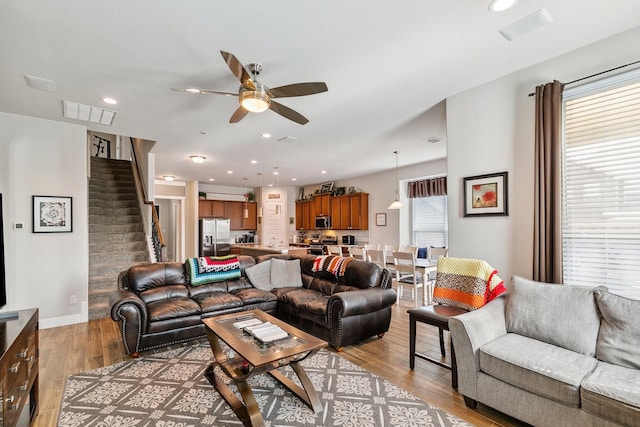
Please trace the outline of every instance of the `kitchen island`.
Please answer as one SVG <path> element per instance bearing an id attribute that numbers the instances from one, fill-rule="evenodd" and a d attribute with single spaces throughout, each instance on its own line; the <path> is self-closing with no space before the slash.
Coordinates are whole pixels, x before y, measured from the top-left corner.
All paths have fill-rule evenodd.
<path id="1" fill-rule="evenodd" d="M 285 246 L 287 247 L 277 247 L 263 246 L 256 244 L 241 244 L 239 245 L 232 245 L 232 253 L 238 253 L 242 255 L 246 255 L 256 257 L 263 255 L 272 254 L 307 255 L 307 248 L 301 247 Z"/>

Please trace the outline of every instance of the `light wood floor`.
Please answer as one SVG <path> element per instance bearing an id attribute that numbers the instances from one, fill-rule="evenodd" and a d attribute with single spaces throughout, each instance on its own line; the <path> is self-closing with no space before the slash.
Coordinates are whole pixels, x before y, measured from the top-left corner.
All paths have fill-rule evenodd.
<path id="1" fill-rule="evenodd" d="M 409 370 L 408 352 L 409 342 L 408 336 L 409 324 L 407 309 L 413 307 L 413 302 L 402 299 L 400 306 L 394 305 L 391 327 L 382 339 L 372 338 L 356 345 L 345 347 L 342 356 L 409 391 L 418 397 L 478 426 L 520 426 L 517 421 L 480 404 L 476 410 L 466 408 L 461 395 L 451 388 L 451 371 L 417 358 L 415 370 Z M 39 413 L 32 426 L 37 427 L 56 426 L 65 380 L 69 375 L 130 359 L 124 351 L 117 325 L 109 318 L 84 323 L 42 330 L 39 335 L 40 353 L 40 404 Z M 424 353 L 439 358 L 438 330 L 418 323 L 417 349 Z"/>

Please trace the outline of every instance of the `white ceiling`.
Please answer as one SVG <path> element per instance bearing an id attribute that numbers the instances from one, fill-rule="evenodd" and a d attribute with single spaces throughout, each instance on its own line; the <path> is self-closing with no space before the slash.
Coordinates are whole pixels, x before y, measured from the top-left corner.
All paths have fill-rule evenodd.
<path id="1" fill-rule="evenodd" d="M 258 186 L 258 173 L 263 171 L 265 185 L 273 179 L 274 166 L 281 169 L 280 184 L 306 185 L 382 171 L 395 167 L 394 150 L 399 150 L 400 167 L 446 156 L 445 112 L 444 99 L 472 87 L 639 25 L 640 1 L 520 0 L 513 9 L 500 13 L 489 13 L 487 0 L 328 0 L 311 2 L 303 0 L 108 0 L 5 0 L 0 3 L 0 111 L 87 125 L 90 130 L 158 141 L 154 148 L 157 178 L 174 174 L 178 180 L 230 185 L 244 186 L 243 176 L 249 178 L 249 186 Z M 308 96 L 278 100 L 311 120 L 303 127 L 270 111 L 249 115 L 236 125 L 227 122 L 237 106 L 237 99 L 218 95 L 195 95 L 176 92 L 169 89 L 195 87 L 236 92 L 238 84 L 220 55 L 220 49 L 234 53 L 243 63 L 260 62 L 265 66 L 259 80 L 271 87 L 306 81 L 325 81 L 329 92 Z M 113 126 L 97 125 L 62 118 L 62 99 L 116 110 Z M 554 22 L 509 43 L 497 31 L 544 7 Z M 56 92 L 41 91 L 26 86 L 25 74 L 55 81 Z M 205 155 L 208 161 L 197 166 L 188 159 L 191 154 Z M 107 95 L 120 101 L 112 108 L 100 100 Z M 443 138 L 438 144 L 426 143 L 427 137 Z M 264 131 L 274 135 L 269 141 L 259 137 Z M 277 142 L 284 136 L 296 137 L 293 141 Z"/>

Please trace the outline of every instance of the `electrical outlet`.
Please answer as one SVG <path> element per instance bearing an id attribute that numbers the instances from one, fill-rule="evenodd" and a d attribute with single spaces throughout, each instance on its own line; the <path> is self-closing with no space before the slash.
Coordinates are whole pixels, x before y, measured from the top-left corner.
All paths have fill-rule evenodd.
<path id="1" fill-rule="evenodd" d="M 72 304 L 76 304 L 77 302 L 77 296 L 75 295 L 71 295 L 69 299 L 69 303 Z"/>

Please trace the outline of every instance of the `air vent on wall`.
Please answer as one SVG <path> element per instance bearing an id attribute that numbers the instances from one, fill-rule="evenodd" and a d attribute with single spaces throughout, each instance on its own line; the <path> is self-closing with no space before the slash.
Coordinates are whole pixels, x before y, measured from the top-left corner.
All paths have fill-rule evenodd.
<path id="1" fill-rule="evenodd" d="M 63 101 L 63 113 L 64 117 L 79 120 L 106 125 L 112 125 L 116 112 L 111 110 L 107 110 L 102 108 L 68 101 Z"/>

